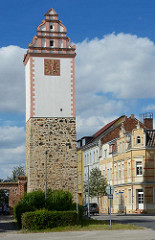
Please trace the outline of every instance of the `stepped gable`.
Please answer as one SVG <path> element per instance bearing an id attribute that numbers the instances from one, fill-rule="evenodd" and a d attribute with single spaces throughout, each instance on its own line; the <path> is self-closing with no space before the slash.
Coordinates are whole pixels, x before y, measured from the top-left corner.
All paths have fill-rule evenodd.
<path id="1" fill-rule="evenodd" d="M 70 44 L 70 38 L 66 36 L 67 32 L 67 30 L 60 20 L 58 20 L 58 15 L 52 7 L 45 15 L 45 19 L 42 22 L 37 28 L 37 35 L 33 37 L 32 41 L 33 42 L 28 45 L 28 49 L 27 53 L 24 57 L 24 63 L 28 55 L 32 55 L 35 54 L 35 56 L 39 54 L 39 55 L 44 53 L 52 55 L 56 54 L 60 54 L 61 56 L 65 54 L 65 58 L 67 54 L 68 55 L 72 55 L 76 56 L 75 51 L 76 48 Z M 54 40 L 54 45 L 53 43 Z"/>

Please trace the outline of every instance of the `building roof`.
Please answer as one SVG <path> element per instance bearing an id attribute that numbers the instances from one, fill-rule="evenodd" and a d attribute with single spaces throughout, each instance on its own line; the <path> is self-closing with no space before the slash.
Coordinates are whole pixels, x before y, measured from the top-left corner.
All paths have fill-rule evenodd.
<path id="1" fill-rule="evenodd" d="M 92 138 L 89 142 L 88 141 L 86 145 L 83 146 L 87 146 L 95 140 L 98 138 L 96 137 L 98 137 L 112 127 L 112 126 L 117 125 L 121 123 L 127 119 L 128 118 L 124 115 L 121 116 L 109 123 L 103 127 L 98 131 L 94 134 L 93 133 Z"/>
<path id="2" fill-rule="evenodd" d="M 146 130 L 146 146 L 151 147 L 155 147 L 155 130 Z"/>
<path id="3" fill-rule="evenodd" d="M 104 132 L 119 120 L 123 118 L 124 119 L 126 119 L 126 117 L 127 116 L 123 115 L 118 118 L 109 123 L 102 128 L 93 135 L 94 138 L 98 137 L 98 136 Z"/>

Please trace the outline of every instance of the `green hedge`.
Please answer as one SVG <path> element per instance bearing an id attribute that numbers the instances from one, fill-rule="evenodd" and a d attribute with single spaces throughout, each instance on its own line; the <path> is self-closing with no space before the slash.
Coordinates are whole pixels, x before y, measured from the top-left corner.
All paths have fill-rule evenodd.
<path id="1" fill-rule="evenodd" d="M 21 227 L 21 218 L 23 213 L 37 210 L 44 209 L 55 211 L 62 211 L 75 210 L 75 208 L 72 208 L 73 203 L 72 200 L 72 195 L 69 191 L 57 190 L 52 191 L 50 190 L 47 191 L 47 199 L 45 202 L 45 194 L 43 191 L 39 190 L 38 191 L 34 191 L 30 193 L 25 193 L 24 195 L 14 208 L 14 215 L 17 221 L 19 226 Z"/>
<path id="2" fill-rule="evenodd" d="M 50 211 L 43 209 L 44 210 L 39 210 L 32 212 L 27 212 L 22 215 L 22 225 L 23 229 L 34 230 L 44 229 L 57 227 L 60 226 L 75 225 L 77 222 L 77 215 L 76 211 Z"/>

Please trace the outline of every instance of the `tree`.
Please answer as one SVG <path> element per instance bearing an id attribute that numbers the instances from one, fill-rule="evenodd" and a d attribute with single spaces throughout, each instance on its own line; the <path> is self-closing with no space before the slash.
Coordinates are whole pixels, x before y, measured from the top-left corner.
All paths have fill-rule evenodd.
<path id="1" fill-rule="evenodd" d="M 91 197 L 97 197 L 99 203 L 99 197 L 101 197 L 105 195 L 107 195 L 106 192 L 107 181 L 106 180 L 102 175 L 100 170 L 96 167 L 97 168 L 92 169 L 90 173 L 89 182 L 89 195 Z M 87 192 L 88 194 L 88 181 L 86 182 L 85 183 L 85 192 Z"/>
<path id="2" fill-rule="evenodd" d="M 7 180 L 11 182 L 17 182 L 18 181 L 18 177 L 21 175 L 25 176 L 25 171 L 24 166 L 20 165 L 18 167 L 14 167 L 13 171 L 12 172 L 12 176 L 11 177 L 7 177 Z"/>

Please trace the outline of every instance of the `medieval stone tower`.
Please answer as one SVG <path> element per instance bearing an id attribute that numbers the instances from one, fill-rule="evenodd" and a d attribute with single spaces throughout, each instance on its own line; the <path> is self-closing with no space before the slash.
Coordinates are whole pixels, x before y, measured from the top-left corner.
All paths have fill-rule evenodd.
<path id="1" fill-rule="evenodd" d="M 73 194 L 75 199 L 75 193 L 77 181 L 76 139 L 75 112 L 75 77 L 74 70 L 75 46 L 71 46 L 70 40 L 66 35 L 66 28 L 58 19 L 58 15 L 52 8 L 45 14 L 45 18 L 37 28 L 37 34 L 33 39 L 31 44 L 29 44 L 27 53 L 24 58 L 26 86 L 26 172 L 28 180 L 28 192 L 39 189 L 44 190 L 47 182 L 47 188 L 56 189 L 63 189 L 70 190 Z"/>

